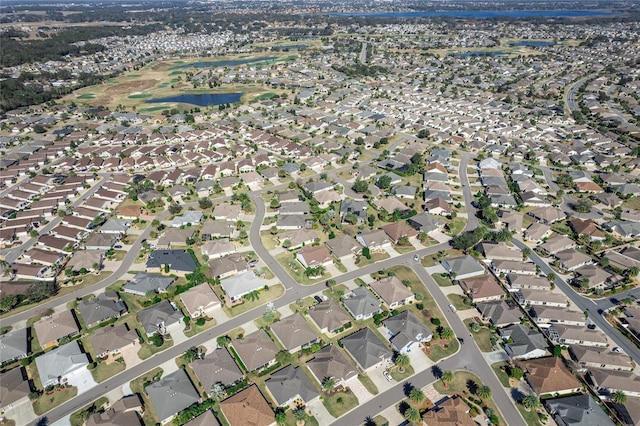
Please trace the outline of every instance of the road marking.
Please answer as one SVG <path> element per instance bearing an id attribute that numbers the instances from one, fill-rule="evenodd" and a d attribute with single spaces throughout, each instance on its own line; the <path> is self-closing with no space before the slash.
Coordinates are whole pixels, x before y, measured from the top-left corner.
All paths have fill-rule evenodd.
<path id="1" fill-rule="evenodd" d="M 287 290 L 290 290 L 294 287 L 286 287 Z"/>
<path id="2" fill-rule="evenodd" d="M 593 304 L 597 306 L 597 302 L 596 304 L 595 300 L 591 299 L 589 299 Z"/>

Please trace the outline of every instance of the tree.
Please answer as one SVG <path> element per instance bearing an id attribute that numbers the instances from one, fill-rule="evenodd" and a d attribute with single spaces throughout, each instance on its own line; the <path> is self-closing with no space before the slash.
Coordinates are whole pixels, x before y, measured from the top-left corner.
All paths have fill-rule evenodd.
<path id="1" fill-rule="evenodd" d="M 336 280 L 334 279 L 329 279 L 326 283 L 326 284 L 330 289 L 330 290 L 333 294 L 333 288 L 334 288 L 336 284 Z"/>
<path id="2" fill-rule="evenodd" d="M 301 408 L 298 408 L 293 411 L 294 418 L 296 419 L 296 425 L 300 425 L 298 426 L 304 425 L 306 420 L 307 420 L 308 416 L 305 409 Z"/>
<path id="3" fill-rule="evenodd" d="M 344 217 L 344 222 L 354 225 L 358 222 L 358 217 L 356 214 L 352 213 L 347 213 Z"/>
<path id="4" fill-rule="evenodd" d="M 292 356 L 288 351 L 282 350 L 276 354 L 276 361 L 282 366 L 290 364 L 292 360 Z"/>
<path id="5" fill-rule="evenodd" d="M 547 275 L 548 280 L 552 283 L 554 283 L 557 277 L 555 273 L 552 272 L 548 274 Z"/>
<path id="6" fill-rule="evenodd" d="M 629 277 L 637 277 L 640 272 L 640 268 L 636 266 L 633 266 L 628 269 L 627 273 Z"/>
<path id="7" fill-rule="evenodd" d="M 172 205 L 171 203 L 168 209 L 169 213 L 175 215 L 179 214 L 182 210 L 182 206 L 176 203 L 173 203 Z"/>
<path id="8" fill-rule="evenodd" d="M 440 333 L 440 337 L 445 340 L 450 340 L 454 338 L 455 337 L 455 333 L 454 332 L 451 328 L 448 327 L 443 329 L 442 330 Z"/>
<path id="9" fill-rule="evenodd" d="M 219 336 L 216 341 L 217 341 L 218 348 L 219 347 L 224 347 L 228 346 L 231 342 L 231 338 L 229 336 L 223 335 L 225 336 Z"/>
<path id="10" fill-rule="evenodd" d="M 390 187 L 392 179 L 390 176 L 386 175 L 382 175 L 377 181 L 376 185 L 381 189 L 387 189 Z"/>
<path id="11" fill-rule="evenodd" d="M 17 304 L 18 300 L 16 296 L 14 295 L 7 295 L 7 296 L 0 299 L 0 311 L 5 312 L 6 312 L 12 309 Z"/>
<path id="12" fill-rule="evenodd" d="M 526 260 L 531 254 L 531 249 L 527 247 L 526 247 L 522 249 L 522 252 L 523 260 Z"/>
<path id="13" fill-rule="evenodd" d="M 409 399 L 414 403 L 418 405 L 421 405 L 425 399 L 426 398 L 424 393 L 421 389 L 417 388 L 413 388 L 410 392 L 409 395 Z"/>
<path id="14" fill-rule="evenodd" d="M 186 363 L 190 363 L 196 360 L 201 358 L 201 350 L 194 346 L 188 349 L 185 352 L 182 356 L 182 358 Z"/>
<path id="15" fill-rule="evenodd" d="M 368 185 L 366 181 L 359 179 L 357 179 L 353 185 L 352 188 L 356 193 L 364 193 L 368 191 Z"/>
<path id="16" fill-rule="evenodd" d="M 522 398 L 521 402 L 527 411 L 536 410 L 540 408 L 541 404 L 539 399 L 537 395 L 533 394 L 528 394 Z"/>
<path id="17" fill-rule="evenodd" d="M 327 392 L 332 392 L 335 388 L 335 380 L 329 377 L 328 377 L 324 379 L 322 383 L 322 389 Z"/>
<path id="18" fill-rule="evenodd" d="M 277 425 L 282 425 L 286 424 L 286 415 L 284 412 L 280 411 L 275 415 L 275 420 Z"/>
<path id="19" fill-rule="evenodd" d="M 410 361 L 409 357 L 405 354 L 397 354 L 395 358 L 395 365 L 398 366 L 398 370 L 401 374 L 405 371 L 405 367 L 409 366 L 410 365 Z"/>
<path id="20" fill-rule="evenodd" d="M 416 424 L 420 422 L 421 418 L 420 414 L 418 410 L 412 407 L 410 407 L 405 410 L 404 414 L 404 418 L 409 422 L 413 424 Z"/>
<path id="21" fill-rule="evenodd" d="M 280 207 L 280 203 L 278 199 L 277 198 L 273 198 L 270 203 L 270 208 L 272 209 L 276 209 Z"/>
<path id="22" fill-rule="evenodd" d="M 27 288 L 26 295 L 30 302 L 35 303 L 39 302 L 48 298 L 56 294 L 58 289 L 57 285 L 52 282 L 36 282 Z"/>
<path id="23" fill-rule="evenodd" d="M 581 213 L 589 213 L 591 210 L 591 204 L 588 200 L 584 198 L 579 200 L 574 204 L 573 208 L 576 212 Z"/>
<path id="24" fill-rule="evenodd" d="M 213 204 L 211 200 L 207 198 L 200 198 L 198 201 L 199 207 L 204 210 L 205 209 L 211 208 Z"/>
<path id="25" fill-rule="evenodd" d="M 491 398 L 492 392 L 490 387 L 486 385 L 483 385 L 478 388 L 476 393 L 478 397 L 479 397 L 484 400 Z"/>
<path id="26" fill-rule="evenodd" d="M 440 378 L 445 388 L 448 388 L 450 383 L 452 383 L 455 377 L 453 371 L 449 370 L 445 370 L 447 371 L 442 372 L 441 378 Z"/>
<path id="27" fill-rule="evenodd" d="M 517 380 L 521 380 L 524 375 L 524 373 L 522 369 L 518 367 L 511 367 L 509 370 L 509 376 Z"/>
<path id="28" fill-rule="evenodd" d="M 617 390 L 613 392 L 612 397 L 612 401 L 617 404 L 622 404 L 626 403 L 627 399 L 627 398 L 626 394 L 622 391 L 621 390 Z"/>

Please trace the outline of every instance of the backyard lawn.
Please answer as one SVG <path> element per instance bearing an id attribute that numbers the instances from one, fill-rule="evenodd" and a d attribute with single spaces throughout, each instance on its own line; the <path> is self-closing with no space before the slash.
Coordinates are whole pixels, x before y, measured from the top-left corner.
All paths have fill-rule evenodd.
<path id="1" fill-rule="evenodd" d="M 354 408 L 358 405 L 358 398 L 350 391 L 348 392 L 337 392 L 330 396 L 325 396 L 323 403 L 329 412 L 333 417 L 337 418 Z"/>
<path id="2" fill-rule="evenodd" d="M 267 290 L 260 290 L 258 299 L 250 300 L 245 299 L 243 303 L 230 308 L 223 304 L 223 310 L 228 316 L 233 317 L 244 313 L 259 306 L 263 305 L 280 297 L 284 294 L 284 286 L 279 284 L 272 286 Z"/>

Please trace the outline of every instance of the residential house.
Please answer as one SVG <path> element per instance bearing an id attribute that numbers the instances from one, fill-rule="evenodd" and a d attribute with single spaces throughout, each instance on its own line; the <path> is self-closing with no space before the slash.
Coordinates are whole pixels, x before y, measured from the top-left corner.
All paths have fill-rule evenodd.
<path id="1" fill-rule="evenodd" d="M 234 276 L 222 279 L 220 283 L 228 299 L 226 302 L 228 306 L 242 302 L 242 297 L 254 291 L 258 291 L 263 289 L 265 284 L 263 280 L 250 271 L 245 271 Z"/>
<path id="2" fill-rule="evenodd" d="M 102 267 L 106 251 L 100 250 L 92 250 L 84 251 L 76 251 L 69 260 L 66 265 L 66 269 L 69 269 L 74 272 L 87 271 L 99 271 Z"/>
<path id="3" fill-rule="evenodd" d="M 212 318 L 215 312 L 219 309 L 221 305 L 220 301 L 208 283 L 204 283 L 191 288 L 185 292 L 180 294 L 180 298 L 188 314 L 192 319 L 204 316 Z"/>
<path id="4" fill-rule="evenodd" d="M 114 403 L 104 411 L 95 413 L 86 420 L 86 426 L 144 426 L 141 416 L 144 409 L 138 395 L 125 396 Z"/>
<path id="5" fill-rule="evenodd" d="M 580 391 L 582 387 L 580 383 L 564 364 L 564 360 L 559 357 L 546 357 L 544 358 L 532 359 L 520 362 L 518 365 L 525 371 L 525 377 L 527 382 L 536 393 L 541 396 L 552 394 L 555 395 L 564 395 L 576 393 Z"/>
<path id="6" fill-rule="evenodd" d="M 167 268 L 172 273 L 179 275 L 189 274 L 194 272 L 196 268 L 196 264 L 191 254 L 185 250 L 154 250 L 149 256 L 146 265 L 146 272 L 166 272 Z"/>
<path id="7" fill-rule="evenodd" d="M 447 201 L 439 197 L 437 197 L 425 202 L 424 207 L 425 212 L 431 215 L 448 216 L 452 214 L 452 209 L 450 205 Z M 427 225 L 427 230 L 429 227 Z M 420 220 L 420 218 L 417 219 Z"/>
<path id="8" fill-rule="evenodd" d="M 523 222 L 523 214 L 519 212 L 511 210 L 502 209 L 497 213 L 500 219 L 500 223 L 512 232 L 518 233 L 524 231 Z"/>
<path id="9" fill-rule="evenodd" d="M 519 323 L 522 314 L 519 308 L 512 300 L 508 299 L 509 300 L 504 300 L 485 302 L 480 302 L 476 304 L 476 308 L 481 315 L 483 320 L 488 322 L 497 327 L 503 327 Z"/>
<path id="10" fill-rule="evenodd" d="M 516 248 L 513 248 L 503 243 L 495 243 L 483 242 L 479 244 L 479 250 L 487 260 L 499 260 L 518 261 L 522 261 L 523 256 L 522 251 Z"/>
<path id="11" fill-rule="evenodd" d="M 174 372 L 167 375 L 145 387 L 145 391 L 151 402 L 161 423 L 166 423 L 178 413 L 193 404 L 200 402 L 201 398 L 198 392 L 184 369 L 179 369 Z"/>
<path id="12" fill-rule="evenodd" d="M 30 340 L 29 338 L 30 328 L 19 328 L 0 335 L 0 361 L 0 365 L 19 359 L 25 358 L 30 351 Z M 0 397 L 0 404 L 3 400 Z"/>
<path id="13" fill-rule="evenodd" d="M 230 397 L 220 403 L 220 411 L 229 426 L 244 426 L 248 425 L 255 426 L 271 426 L 275 424 L 275 416 L 271 408 L 256 385 L 254 384 Z"/>
<path id="14" fill-rule="evenodd" d="M 605 240 L 605 236 L 604 232 L 599 229 L 595 221 L 588 219 L 584 220 L 576 218 L 568 222 L 570 226 L 578 236 L 585 235 L 589 236 L 591 241 L 601 241 Z"/>
<path id="15" fill-rule="evenodd" d="M 215 349 L 203 358 L 197 359 L 189 364 L 194 372 L 196 377 L 204 389 L 208 393 L 218 385 L 224 388 L 238 384 L 244 377 L 244 375 L 234 360 L 233 357 L 225 347 Z"/>
<path id="16" fill-rule="evenodd" d="M 328 266 L 332 264 L 333 260 L 329 251 L 325 246 L 320 245 L 318 246 L 303 246 L 296 254 L 296 258 L 304 268 L 313 268 L 319 266 Z"/>
<path id="17" fill-rule="evenodd" d="M 351 257 L 361 252 L 362 246 L 352 237 L 348 235 L 344 235 L 333 239 L 330 239 L 325 242 L 325 246 L 330 250 L 331 254 L 335 256 L 339 259 L 342 259 L 346 257 Z"/>
<path id="18" fill-rule="evenodd" d="M 380 229 L 370 230 L 364 231 L 357 235 L 356 239 L 362 246 L 367 247 L 371 251 L 377 252 L 386 250 L 391 248 L 391 242 L 384 231 Z"/>
<path id="19" fill-rule="evenodd" d="M 34 323 L 33 327 L 41 348 L 46 349 L 58 344 L 61 339 L 69 337 L 79 333 L 80 329 L 72 310 L 65 310 L 50 316 L 46 316 Z"/>
<path id="20" fill-rule="evenodd" d="M 159 248 L 168 248 L 184 246 L 190 245 L 187 242 L 192 239 L 195 234 L 195 229 L 191 228 L 178 229 L 176 228 L 170 228 L 166 229 L 158 239 L 156 245 Z"/>
<path id="21" fill-rule="evenodd" d="M 413 228 L 406 224 L 402 222 L 395 222 L 382 226 L 381 228 L 387 235 L 391 241 L 395 244 L 399 244 L 403 238 L 412 238 L 417 236 L 418 232 Z"/>
<path id="22" fill-rule="evenodd" d="M 340 217 L 342 222 L 347 222 L 346 218 L 350 215 L 355 215 L 357 223 L 365 223 L 367 220 L 367 209 L 368 205 L 366 201 L 350 200 L 342 200 L 339 211 Z"/>
<path id="23" fill-rule="evenodd" d="M 624 279 L 620 276 L 612 274 L 593 264 L 587 264 L 577 268 L 573 271 L 576 277 L 575 280 L 578 285 L 582 285 L 584 279 L 588 280 L 586 287 L 590 290 L 597 289 L 604 289 L 613 287 L 621 282 Z"/>
<path id="24" fill-rule="evenodd" d="M 491 275 L 483 275 L 485 276 L 469 279 L 459 280 L 459 284 L 465 293 L 474 303 L 481 302 L 485 302 L 499 300 L 503 298 L 505 294 L 503 289 Z"/>
<path id="25" fill-rule="evenodd" d="M 80 375 L 85 373 L 89 362 L 87 355 L 81 351 L 78 340 L 74 340 L 51 351 L 45 353 L 39 356 L 35 359 L 37 370 L 43 387 L 53 386 L 60 384 L 68 383 L 73 384 L 75 378 Z"/>
<path id="26" fill-rule="evenodd" d="M 154 274 L 145 272 L 137 272 L 131 280 L 126 283 L 123 287 L 123 292 L 141 296 L 145 296 L 151 292 L 160 293 L 166 292 L 168 287 L 175 281 L 174 277 L 163 276 L 158 274 Z"/>
<path id="27" fill-rule="evenodd" d="M 614 426 L 615 424 L 596 401 L 588 394 L 577 395 L 558 398 L 550 398 L 544 400 L 544 405 L 549 413 L 553 418 L 558 426 Z"/>
<path id="28" fill-rule="evenodd" d="M 547 225 L 536 222 L 529 226 L 523 234 L 524 238 L 528 240 L 533 242 L 540 243 L 546 238 L 552 235 L 553 232 L 551 228 Z"/>
<path id="29" fill-rule="evenodd" d="M 559 235 L 549 239 L 543 243 L 538 246 L 538 247 L 544 254 L 549 255 L 554 255 L 559 252 L 565 250 L 571 249 L 576 247 L 576 243 L 565 235 Z"/>
<path id="30" fill-rule="evenodd" d="M 122 323 L 117 325 L 112 325 L 100 328 L 91 334 L 89 338 L 93 348 L 94 354 L 99 360 L 108 356 L 115 356 L 121 353 L 125 348 L 136 347 L 138 346 L 140 339 L 135 329 L 129 329 L 126 323 Z"/>
<path id="31" fill-rule="evenodd" d="M 213 210 L 212 215 L 216 220 L 220 220 L 235 221 L 239 220 L 241 211 L 241 207 L 237 205 L 227 204 L 229 203 L 219 203 L 221 204 L 216 204 Z"/>
<path id="32" fill-rule="evenodd" d="M 137 318 L 147 335 L 147 337 L 157 333 L 161 335 L 169 334 L 180 329 L 181 323 L 184 316 L 170 301 L 165 300 L 141 310 L 137 314 Z"/>
<path id="33" fill-rule="evenodd" d="M 322 385 L 325 379 L 333 379 L 336 386 L 345 385 L 348 380 L 353 379 L 357 377 L 357 371 L 338 348 L 337 346 L 329 344 L 315 353 L 314 358 L 306 363 L 309 370 L 319 385 Z"/>
<path id="34" fill-rule="evenodd" d="M 498 330 L 500 335 L 506 343 L 504 346 L 506 353 L 513 359 L 528 359 L 541 357 L 547 355 L 547 343 L 543 335 L 537 331 L 519 324 L 515 324 Z"/>
<path id="35" fill-rule="evenodd" d="M 555 253 L 554 257 L 556 258 L 559 267 L 566 271 L 573 271 L 578 268 L 585 265 L 589 264 L 593 261 L 591 257 L 575 249 L 568 249 Z"/>
<path id="36" fill-rule="evenodd" d="M 310 229 L 295 229 L 297 230 L 292 230 L 281 233 L 278 238 L 282 241 L 284 246 L 284 241 L 289 241 L 289 249 L 293 249 L 301 247 L 305 245 L 309 245 L 313 243 L 318 239 L 319 241 L 319 236 L 314 230 Z"/>
<path id="37" fill-rule="evenodd" d="M 533 276 L 521 274 L 513 273 L 508 273 L 507 276 L 507 281 L 510 287 L 508 291 L 512 292 L 523 289 L 551 290 L 551 282 L 547 278 L 538 276 Z"/>
<path id="38" fill-rule="evenodd" d="M 237 354 L 244 367 L 250 372 L 262 369 L 270 366 L 276 363 L 275 357 L 279 350 L 263 329 L 259 329 L 239 340 L 234 340 L 231 344 L 232 348 Z"/>
<path id="39" fill-rule="evenodd" d="M 409 352 L 423 343 L 429 342 L 433 337 L 433 332 L 408 309 L 383 321 L 383 324 L 388 334 L 388 338 L 393 348 L 399 352 L 405 353 Z"/>
<path id="40" fill-rule="evenodd" d="M 563 220 L 566 218 L 566 214 L 562 210 L 552 207 L 541 207 L 527 213 L 532 217 L 542 224 L 549 225 L 557 221 Z"/>
<path id="41" fill-rule="evenodd" d="M 10 370 L 0 376 L 0 410 L 4 413 L 9 410 L 22 404 L 29 401 L 29 395 L 32 389 L 32 385 L 25 368 L 23 367 L 18 367 Z"/>
<path id="42" fill-rule="evenodd" d="M 318 399 L 320 395 L 310 380 L 300 367 L 296 367 L 289 365 L 284 368 L 273 373 L 270 378 L 265 381 L 266 388 L 276 402 L 280 407 L 292 405 L 296 400 L 300 400 L 307 405 Z"/>
<path id="43" fill-rule="evenodd" d="M 200 238 L 205 241 L 215 238 L 232 238 L 235 233 L 236 229 L 236 223 L 232 221 L 222 220 L 215 221 L 208 221 L 203 224 L 200 234 Z"/>
<path id="44" fill-rule="evenodd" d="M 576 326 L 557 323 L 553 323 L 545 330 L 548 336 L 550 341 L 564 346 L 577 345 L 603 347 L 608 347 L 609 345 L 607 336 L 601 331 L 597 329 L 592 329 L 582 326 Z"/>
<path id="45" fill-rule="evenodd" d="M 565 307 L 569 306 L 569 301 L 564 293 L 552 291 L 542 291 L 531 289 L 519 289 L 515 294 L 516 300 L 523 306 L 534 306 L 538 305 L 545 306 Z"/>
<path id="46" fill-rule="evenodd" d="M 223 239 L 218 239 L 207 242 L 201 245 L 201 250 L 202 254 L 207 256 L 208 258 L 223 257 L 227 256 L 231 254 L 236 253 L 237 249 L 236 245 L 225 238 L 221 238 Z"/>
<path id="47" fill-rule="evenodd" d="M 476 426 L 476 422 L 470 417 L 470 407 L 459 397 L 455 396 L 446 398 L 443 402 L 425 412 L 422 416 L 423 424 L 429 426 Z"/>
<path id="48" fill-rule="evenodd" d="M 95 297 L 84 299 L 78 303 L 78 309 L 87 327 L 92 327 L 104 321 L 114 318 L 118 318 L 122 315 L 127 312 L 127 307 L 120 299 L 119 295 L 115 292 L 107 291 Z"/>
<path id="49" fill-rule="evenodd" d="M 190 210 L 185 212 L 179 216 L 175 216 L 172 220 L 170 226 L 175 228 L 179 228 L 184 226 L 195 225 L 199 225 L 202 221 L 204 214 L 200 211 Z"/>
<path id="50" fill-rule="evenodd" d="M 491 269 L 497 274 L 513 274 L 533 276 L 537 275 L 537 269 L 536 265 L 532 262 L 525 262 L 521 260 L 514 261 L 506 260 L 492 260 L 491 263 Z"/>
<path id="51" fill-rule="evenodd" d="M 461 280 L 485 274 L 485 268 L 477 262 L 472 256 L 468 255 L 443 260 L 440 262 L 448 274 L 454 279 Z"/>
<path id="52" fill-rule="evenodd" d="M 370 286 L 371 290 L 381 299 L 388 309 L 395 309 L 406 304 L 410 304 L 414 301 L 415 297 L 414 293 L 395 276 L 390 276 L 374 281 Z"/>
<path id="53" fill-rule="evenodd" d="M 298 313 L 286 317 L 272 324 L 270 328 L 274 336 L 289 353 L 294 353 L 319 341 L 320 339 L 302 316 Z"/>
<path id="54" fill-rule="evenodd" d="M 248 271 L 249 267 L 247 262 L 241 254 L 231 254 L 219 259 L 209 260 L 209 276 L 215 279 L 220 279 L 244 272 Z"/>
<path id="55" fill-rule="evenodd" d="M 128 219 L 112 219 L 107 220 L 100 228 L 99 232 L 105 234 L 113 234 L 120 237 L 126 234 L 132 223 L 132 220 Z"/>
<path id="56" fill-rule="evenodd" d="M 530 316 L 539 327 L 545 328 L 552 324 L 559 324 L 586 327 L 586 319 L 583 312 L 565 307 L 542 306 L 538 305 L 530 307 L 529 312 Z"/>
<path id="57" fill-rule="evenodd" d="M 380 311 L 381 304 L 379 300 L 364 287 L 358 287 L 347 295 L 343 301 L 343 304 L 352 317 L 357 320 L 365 320 L 371 318 Z"/>
<path id="58" fill-rule="evenodd" d="M 338 304 L 331 299 L 328 299 L 308 309 L 308 315 L 321 333 L 333 334 L 338 332 L 346 326 L 351 324 L 351 319 L 347 313 L 342 310 Z"/>
<path id="59" fill-rule="evenodd" d="M 340 340 L 342 346 L 357 364 L 361 371 L 366 372 L 371 369 L 378 367 L 383 363 L 390 362 L 393 353 L 381 339 L 372 330 L 367 327 L 348 336 Z"/>
<path id="60" fill-rule="evenodd" d="M 608 369 L 594 368 L 590 368 L 587 374 L 588 381 L 592 384 L 599 394 L 605 397 L 610 396 L 616 391 L 620 391 L 629 397 L 640 397 L 640 376 L 631 371 L 620 371 Z"/>
<path id="61" fill-rule="evenodd" d="M 623 371 L 633 371 L 635 367 L 633 360 L 626 353 L 615 352 L 609 348 L 595 347 L 576 345 L 569 346 L 569 352 L 573 360 L 577 362 L 584 371 L 594 368 Z"/>

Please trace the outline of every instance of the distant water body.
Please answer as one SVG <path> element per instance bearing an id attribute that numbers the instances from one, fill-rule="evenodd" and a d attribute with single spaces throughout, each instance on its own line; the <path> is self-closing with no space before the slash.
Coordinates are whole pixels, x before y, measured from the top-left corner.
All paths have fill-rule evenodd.
<path id="1" fill-rule="evenodd" d="M 439 17 L 470 18 L 484 19 L 501 17 L 518 18 L 541 17 L 554 17 L 559 18 L 582 17 L 613 15 L 615 12 L 605 11 L 571 10 L 542 10 L 510 11 L 507 10 L 503 11 L 465 11 L 409 12 L 391 12 L 357 13 L 338 13 L 329 15 L 335 17 L 346 17 L 350 16 L 359 17 L 384 18 L 408 18 Z"/>
<path id="2" fill-rule="evenodd" d="M 228 93 L 224 94 L 185 94 L 167 97 L 146 100 L 146 103 L 186 103 L 204 107 L 235 103 L 240 101 L 242 93 Z"/>
<path id="3" fill-rule="evenodd" d="M 266 56 L 268 57 L 263 57 L 243 59 L 232 60 L 214 61 L 205 61 L 189 63 L 185 64 L 181 64 L 170 68 L 170 70 L 190 68 L 204 68 L 225 67 L 229 67 L 253 63 L 271 61 L 279 58 L 275 56 Z"/>

